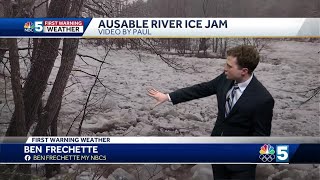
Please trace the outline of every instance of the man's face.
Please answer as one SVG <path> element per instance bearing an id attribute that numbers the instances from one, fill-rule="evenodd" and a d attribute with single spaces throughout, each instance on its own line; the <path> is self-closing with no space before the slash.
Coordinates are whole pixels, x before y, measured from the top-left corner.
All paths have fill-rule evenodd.
<path id="1" fill-rule="evenodd" d="M 243 77 L 244 77 L 247 72 L 248 74 L 248 69 L 246 68 L 242 68 L 238 65 L 237 60 L 237 58 L 232 56 L 227 56 L 227 60 L 224 69 L 225 74 L 227 78 L 227 79 L 239 81 L 241 81 Z"/>

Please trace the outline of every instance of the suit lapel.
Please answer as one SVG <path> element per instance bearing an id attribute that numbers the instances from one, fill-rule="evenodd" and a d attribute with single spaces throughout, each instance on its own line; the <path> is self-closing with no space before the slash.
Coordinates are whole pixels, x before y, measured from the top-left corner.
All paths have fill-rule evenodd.
<path id="1" fill-rule="evenodd" d="M 246 102 L 247 98 L 251 96 L 253 94 L 251 93 L 254 89 L 254 86 L 256 83 L 257 80 L 254 75 L 251 81 L 246 88 L 240 97 L 235 104 L 226 118 L 227 118 L 233 115 L 234 111 L 235 113 L 239 107 Z"/>

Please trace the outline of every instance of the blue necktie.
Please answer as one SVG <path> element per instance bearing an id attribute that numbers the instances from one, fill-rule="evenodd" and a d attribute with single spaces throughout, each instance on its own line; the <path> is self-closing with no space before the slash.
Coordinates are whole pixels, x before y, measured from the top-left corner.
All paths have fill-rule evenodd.
<path id="1" fill-rule="evenodd" d="M 227 96 L 226 101 L 225 107 L 226 109 L 225 113 L 225 117 L 227 117 L 236 101 L 235 97 L 236 93 L 236 90 L 240 89 L 239 88 L 238 84 L 236 83 L 235 83 L 232 90 L 231 91 Z"/>

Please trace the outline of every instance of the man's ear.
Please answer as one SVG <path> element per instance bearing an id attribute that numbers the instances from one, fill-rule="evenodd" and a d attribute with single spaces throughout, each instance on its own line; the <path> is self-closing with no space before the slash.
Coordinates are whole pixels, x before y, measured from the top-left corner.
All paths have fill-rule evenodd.
<path id="1" fill-rule="evenodd" d="M 242 75 L 250 74 L 249 73 L 249 72 L 248 68 L 242 68 Z"/>

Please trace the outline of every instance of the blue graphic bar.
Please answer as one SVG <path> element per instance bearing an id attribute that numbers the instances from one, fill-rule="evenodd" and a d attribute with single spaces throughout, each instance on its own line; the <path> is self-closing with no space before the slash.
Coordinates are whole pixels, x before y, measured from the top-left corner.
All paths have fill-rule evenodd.
<path id="1" fill-rule="evenodd" d="M 319 157 L 320 148 L 320 144 L 215 144 L 211 143 L 205 144 L 180 144 L 100 144 L 68 144 L 64 143 L 58 144 L 25 144 L 5 143 L 0 145 L 0 163 L 90 163 L 177 163 L 320 163 L 320 155 Z"/>
<path id="2" fill-rule="evenodd" d="M 0 18 L 0 38 L 16 37 L 55 37 L 59 38 L 64 37 L 81 37 L 87 28 L 92 18 Z"/>

